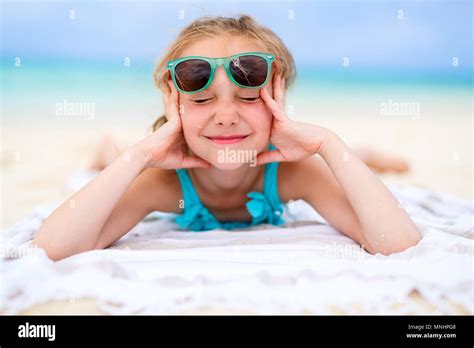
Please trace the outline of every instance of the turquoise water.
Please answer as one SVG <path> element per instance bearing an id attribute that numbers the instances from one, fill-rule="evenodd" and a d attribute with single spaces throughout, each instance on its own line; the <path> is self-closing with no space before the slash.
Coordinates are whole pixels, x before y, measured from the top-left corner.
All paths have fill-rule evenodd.
<path id="1" fill-rule="evenodd" d="M 61 98 L 70 96 L 85 98 L 113 99 L 116 95 L 143 98 L 155 96 L 157 92 L 154 87 L 152 75 L 153 69 L 153 64 L 133 64 L 129 67 L 123 66 L 123 62 L 80 61 L 74 60 L 67 61 L 55 60 L 47 60 L 31 62 L 23 60 L 19 68 L 14 65 L 14 59 L 2 60 L 1 72 L 2 76 L 2 95 L 6 98 L 19 98 L 27 96 L 36 99 L 47 97 Z"/>
<path id="2" fill-rule="evenodd" d="M 155 62 L 131 62 L 129 67 L 124 66 L 124 61 L 93 61 L 74 59 L 37 59 L 33 62 L 23 58 L 20 66 L 16 68 L 14 57 L 2 58 L 1 69 L 2 90 L 1 91 L 4 119 L 8 121 L 9 115 L 21 113 L 26 117 L 25 108 L 33 112 L 43 110 L 53 110 L 54 105 L 65 100 L 72 102 L 89 102 L 118 107 L 122 105 L 131 108 L 145 105 L 150 106 L 161 102 L 161 94 L 154 85 L 152 76 Z M 316 96 L 315 100 L 347 98 L 368 98 L 372 99 L 406 97 L 422 99 L 427 96 L 434 98 L 443 97 L 467 99 L 472 97 L 472 72 L 454 68 L 441 71 L 401 70 L 381 70 L 364 68 L 324 67 L 303 66 L 299 68 L 296 82 L 289 92 L 289 96 L 295 99 Z"/>

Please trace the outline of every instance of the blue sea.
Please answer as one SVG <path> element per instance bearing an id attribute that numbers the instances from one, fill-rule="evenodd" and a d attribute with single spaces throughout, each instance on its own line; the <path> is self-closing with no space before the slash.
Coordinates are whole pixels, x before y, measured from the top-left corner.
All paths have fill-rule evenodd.
<path id="1" fill-rule="evenodd" d="M 125 66 L 124 61 L 112 60 L 62 59 L 45 58 L 30 60 L 24 57 L 20 62 L 13 57 L 3 57 L 1 63 L 1 89 L 3 122 L 7 123 L 24 120 L 38 124 L 57 118 L 55 114 L 57 105 L 64 102 L 77 103 L 94 103 L 97 112 L 104 120 L 111 116 L 114 120 L 133 121 L 145 118 L 154 119 L 161 111 L 161 93 L 155 86 L 153 80 L 154 61 L 130 61 L 130 66 Z M 288 92 L 288 99 L 295 104 L 301 103 L 305 104 L 334 101 L 335 105 L 353 100 L 413 100 L 417 101 L 436 100 L 466 101 L 472 98 L 472 72 L 454 67 L 443 70 L 387 69 L 374 69 L 358 67 L 311 66 L 307 64 L 297 67 L 297 80 Z"/>

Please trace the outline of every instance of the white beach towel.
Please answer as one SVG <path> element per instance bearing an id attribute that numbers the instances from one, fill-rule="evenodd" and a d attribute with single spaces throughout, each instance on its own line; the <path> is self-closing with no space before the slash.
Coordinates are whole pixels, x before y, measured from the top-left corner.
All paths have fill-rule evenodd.
<path id="1" fill-rule="evenodd" d="M 284 218 L 289 222 L 282 226 L 262 225 L 239 231 L 217 230 L 199 233 L 179 230 L 172 220 L 173 214 L 156 213 L 149 216 L 108 249 L 86 252 L 55 262 L 48 259 L 43 250 L 29 248 L 29 243 L 45 218 L 56 208 L 57 203 L 40 207 L 9 229 L 2 231 L 2 250 L 0 307 L 4 313 L 16 313 L 49 300 L 71 300 L 84 297 L 96 298 L 100 309 L 106 313 L 172 314 L 193 311 L 206 307 L 263 314 L 286 313 L 333 313 L 334 306 L 348 313 L 362 310 L 367 313 L 388 314 L 410 312 L 410 305 L 394 308 L 393 304 L 408 304 L 408 294 L 415 290 L 436 306 L 438 313 L 453 313 L 453 308 L 445 304 L 449 301 L 462 305 L 469 313 L 474 313 L 473 271 L 474 204 L 469 201 L 410 186 L 390 185 L 389 187 L 420 229 L 424 236 L 418 245 L 403 252 L 388 256 L 368 254 L 360 249 L 353 241 L 331 227 L 305 202 L 297 201 L 286 206 Z M 77 190 L 96 173 L 79 172 L 68 181 L 69 190 Z"/>

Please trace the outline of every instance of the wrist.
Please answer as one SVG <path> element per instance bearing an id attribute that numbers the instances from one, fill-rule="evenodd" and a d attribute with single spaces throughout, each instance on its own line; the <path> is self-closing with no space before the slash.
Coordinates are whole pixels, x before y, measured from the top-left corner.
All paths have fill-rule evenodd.
<path id="1" fill-rule="evenodd" d="M 148 151 L 147 151 L 145 147 L 138 143 L 138 144 L 134 145 L 125 150 L 121 155 L 122 159 L 137 167 L 137 169 L 141 171 L 149 167 L 151 162 L 150 159 L 150 155 Z"/>
<path id="2" fill-rule="evenodd" d="M 323 157 L 324 158 L 330 153 L 331 149 L 338 138 L 336 134 L 330 130 L 326 128 L 318 127 L 319 129 L 320 136 L 322 140 L 322 141 L 317 153 Z"/>

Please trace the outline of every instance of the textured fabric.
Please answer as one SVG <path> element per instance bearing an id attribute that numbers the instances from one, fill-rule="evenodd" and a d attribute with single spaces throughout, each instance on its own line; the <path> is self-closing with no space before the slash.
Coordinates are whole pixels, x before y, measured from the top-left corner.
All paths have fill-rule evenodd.
<path id="1" fill-rule="evenodd" d="M 247 209 L 252 218 L 250 222 L 238 221 L 232 221 L 220 222 L 215 217 L 202 203 L 193 185 L 188 172 L 186 169 L 176 169 L 182 187 L 184 202 L 184 211 L 175 218 L 175 221 L 180 227 L 194 231 L 206 231 L 214 229 L 221 229 L 230 230 L 238 228 L 243 228 L 263 223 L 268 223 L 274 225 L 280 225 L 285 222 L 282 218 L 283 210 L 282 203 L 278 194 L 277 176 L 279 162 L 274 162 L 265 164 L 264 185 L 264 192 L 251 191 L 247 195 L 250 199 L 246 204 Z M 271 143 L 270 150 L 277 149 Z"/>
<path id="2" fill-rule="evenodd" d="M 84 313 L 81 298 L 93 299 L 102 313 L 120 315 L 195 314 L 208 309 L 213 314 L 238 314 L 247 313 L 260 315 L 281 314 L 287 315 L 308 314 L 321 315 L 338 314 L 405 315 L 474 314 L 474 275 L 472 268 L 474 241 L 474 202 L 411 186 L 390 184 L 389 188 L 425 236 L 415 247 L 388 256 L 368 254 L 353 241 L 329 225 L 318 222 L 322 219 L 310 205 L 300 199 L 289 204 L 284 226 L 257 225 L 240 232 L 217 230 L 201 233 L 179 231 L 173 220 L 174 214 L 165 213 L 158 219 L 141 221 L 125 235 L 105 250 L 90 250 L 53 263 L 43 250 L 28 246 L 44 221 L 62 202 L 36 208 L 10 228 L 0 231 L 0 242 L 3 258 L 0 262 L 0 308 L 3 314 L 22 314 L 26 310 L 45 313 Z M 416 291 L 426 302 L 414 303 L 410 294 Z M 75 191 L 84 180 L 72 181 L 70 188 Z"/>

